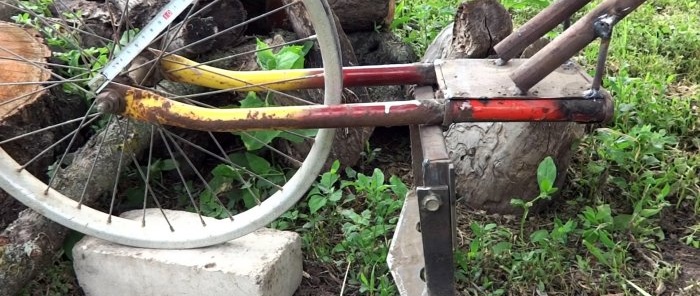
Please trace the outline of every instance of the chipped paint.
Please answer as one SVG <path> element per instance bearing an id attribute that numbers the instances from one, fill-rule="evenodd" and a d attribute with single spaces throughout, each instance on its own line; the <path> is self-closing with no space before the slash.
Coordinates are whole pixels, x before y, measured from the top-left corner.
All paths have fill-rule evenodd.
<path id="1" fill-rule="evenodd" d="M 416 100 L 412 101 L 404 101 L 390 102 L 386 102 L 378 103 L 379 105 L 383 105 L 385 109 L 384 113 L 387 114 L 389 114 L 391 110 L 390 110 L 392 106 L 404 106 L 408 103 L 409 104 L 415 104 L 416 106 L 420 106 L 421 102 Z"/>

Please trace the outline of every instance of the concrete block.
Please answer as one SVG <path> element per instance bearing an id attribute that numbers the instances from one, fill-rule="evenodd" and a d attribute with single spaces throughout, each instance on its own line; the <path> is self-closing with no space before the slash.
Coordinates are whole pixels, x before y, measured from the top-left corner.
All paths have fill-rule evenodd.
<path id="1" fill-rule="evenodd" d="M 301 282 L 302 274 L 302 264 L 301 241 L 297 233 L 267 229 L 261 229 L 253 233 L 226 243 L 201 249 L 169 250 L 143 249 L 123 246 L 92 237 L 86 237 L 74 246 L 73 251 L 75 271 L 80 284 L 87 296 L 166 295 L 196 296 L 213 295 L 227 295 L 264 296 L 293 295 Z M 198 219 L 196 215 L 184 212 L 168 213 L 169 218 L 175 215 L 188 216 L 193 219 Z"/>

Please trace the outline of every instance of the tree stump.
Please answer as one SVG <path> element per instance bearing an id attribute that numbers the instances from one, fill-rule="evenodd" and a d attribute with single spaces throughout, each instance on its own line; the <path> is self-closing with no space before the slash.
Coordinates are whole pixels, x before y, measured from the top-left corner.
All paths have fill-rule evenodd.
<path id="1" fill-rule="evenodd" d="M 80 98 L 58 96 L 52 91 L 44 89 L 43 85 L 39 83 L 33 84 L 7 85 L 14 82 L 34 82 L 49 81 L 51 71 L 36 64 L 41 65 L 52 52 L 42 43 L 35 31 L 22 29 L 12 24 L 0 21 L 0 68 L 4 69 L 0 74 L 0 82 L 9 84 L 0 85 L 0 139 L 6 139 L 76 117 L 87 108 Z M 50 131 L 4 144 L 3 148 L 18 161 L 25 162 L 31 159 L 45 148 L 51 145 L 73 126 L 67 126 L 54 129 Z M 11 197 L 0 190 L 0 229 L 4 229 L 8 222 L 14 220 L 19 209 L 24 208 Z M 66 147 L 60 144 L 56 149 L 50 151 L 27 167 L 27 170 L 38 176 L 46 176 L 42 172 L 52 163 L 54 151 Z"/>
<path id="2" fill-rule="evenodd" d="M 558 167 L 558 176 L 555 186 L 561 188 L 569 163 L 572 151 L 572 146 L 583 134 L 584 126 L 573 123 L 507 123 L 485 122 L 483 123 L 459 123 L 451 125 L 445 133 L 446 141 L 456 172 L 456 192 L 459 198 L 471 208 L 493 213 L 510 214 L 520 213 L 522 209 L 514 207 L 510 204 L 511 199 L 516 198 L 531 200 L 539 194 L 536 171 L 541 160 L 551 155 Z M 427 50 L 422 61 L 430 61 L 440 58 L 485 58 L 493 52 L 493 46 L 508 35 L 512 30 L 512 24 L 509 13 L 495 0 L 476 0 L 463 3 L 458 10 L 454 24 L 443 30 Z"/>

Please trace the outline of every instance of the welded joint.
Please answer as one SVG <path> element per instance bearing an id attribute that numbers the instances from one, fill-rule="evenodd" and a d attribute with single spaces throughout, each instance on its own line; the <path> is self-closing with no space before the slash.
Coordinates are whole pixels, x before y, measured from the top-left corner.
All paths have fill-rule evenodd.
<path id="1" fill-rule="evenodd" d="M 595 36 L 604 40 L 611 38 L 614 24 L 618 21 L 618 17 L 614 15 L 603 15 L 596 20 L 593 24 L 593 28 L 595 33 Z"/>

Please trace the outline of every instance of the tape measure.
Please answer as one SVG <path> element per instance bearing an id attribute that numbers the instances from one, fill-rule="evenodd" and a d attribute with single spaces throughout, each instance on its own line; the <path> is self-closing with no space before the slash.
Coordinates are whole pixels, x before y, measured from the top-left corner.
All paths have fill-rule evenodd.
<path id="1" fill-rule="evenodd" d="M 98 93 L 110 82 L 142 51 L 169 25 L 195 0 L 172 0 L 159 11 L 155 18 L 150 21 L 119 54 L 106 64 L 99 74 L 94 77 L 88 84 L 91 89 Z"/>

